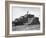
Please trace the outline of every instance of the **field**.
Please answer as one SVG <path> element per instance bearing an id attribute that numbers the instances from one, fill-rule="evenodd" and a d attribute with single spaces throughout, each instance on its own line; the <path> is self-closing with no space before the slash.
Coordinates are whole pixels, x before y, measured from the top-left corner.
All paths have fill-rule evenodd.
<path id="1" fill-rule="evenodd" d="M 34 30 L 40 30 L 40 25 L 20 25 L 18 26 L 12 26 L 12 31 L 23 31 Z"/>

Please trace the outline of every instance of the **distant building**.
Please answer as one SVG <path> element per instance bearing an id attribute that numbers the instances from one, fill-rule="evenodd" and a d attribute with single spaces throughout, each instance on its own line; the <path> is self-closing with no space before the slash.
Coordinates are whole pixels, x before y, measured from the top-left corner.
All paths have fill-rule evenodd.
<path id="1" fill-rule="evenodd" d="M 20 18 L 14 20 L 16 21 L 12 22 L 13 26 L 14 24 L 17 25 L 21 25 L 28 24 L 29 25 L 40 24 L 39 19 L 38 17 L 34 17 L 34 15 L 28 14 L 28 11 L 26 15 L 25 13 L 25 15 L 20 17 Z"/>

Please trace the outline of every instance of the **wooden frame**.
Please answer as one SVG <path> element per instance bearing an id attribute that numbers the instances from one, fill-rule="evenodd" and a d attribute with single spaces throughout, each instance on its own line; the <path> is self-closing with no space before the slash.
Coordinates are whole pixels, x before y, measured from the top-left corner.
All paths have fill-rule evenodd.
<path id="1" fill-rule="evenodd" d="M 6 1 L 5 4 L 5 37 L 10 37 L 14 36 L 12 37 L 24 36 L 29 36 L 40 35 L 44 35 L 45 33 L 45 4 L 44 3 L 40 3 L 30 2 L 25 2 L 13 1 Z M 39 33 L 35 34 L 37 33 L 29 34 L 31 33 L 27 34 L 19 34 L 15 35 L 17 34 L 11 34 L 10 36 L 9 31 L 9 20 L 10 22 L 9 17 L 9 4 L 11 4 L 11 3 L 15 4 L 16 3 L 27 4 L 38 5 L 42 5 L 43 7 L 43 33 Z"/>

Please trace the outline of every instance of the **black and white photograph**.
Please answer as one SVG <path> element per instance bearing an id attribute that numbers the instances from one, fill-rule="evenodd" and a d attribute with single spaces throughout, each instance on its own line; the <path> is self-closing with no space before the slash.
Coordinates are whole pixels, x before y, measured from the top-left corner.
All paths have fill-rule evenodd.
<path id="1" fill-rule="evenodd" d="M 15 1 L 17 2 L 11 1 L 13 2 L 9 1 L 11 2 L 6 2 L 6 9 L 5 7 L 6 11 L 6 36 L 16 36 L 14 37 L 19 36 L 28 36 L 32 35 L 30 36 L 37 35 L 42 35 L 46 32 L 43 31 L 45 31 L 44 27 L 45 29 L 44 24 L 44 20 L 45 22 L 44 18 L 45 14 L 44 16 L 45 11 L 44 13 L 45 8 L 44 7 L 44 3 L 40 3 L 28 2 L 19 2 Z"/>
<path id="2" fill-rule="evenodd" d="M 16 7 L 18 6 L 13 6 L 12 11 L 13 11 L 12 14 L 12 31 L 22 31 L 35 30 L 40 30 L 40 8 L 38 7 L 18 7 L 20 6 Z"/>
<path id="3" fill-rule="evenodd" d="M 42 10 L 43 10 L 43 6 L 40 5 L 28 5 L 28 4 L 12 4 L 10 5 L 10 21 L 12 22 L 10 23 L 10 31 L 11 33 L 13 32 L 13 33 L 17 33 L 18 34 L 18 33 L 25 33 L 26 30 L 26 33 L 40 33 L 40 32 L 43 32 L 43 13 Z M 11 32 L 11 31 L 13 31 Z"/>

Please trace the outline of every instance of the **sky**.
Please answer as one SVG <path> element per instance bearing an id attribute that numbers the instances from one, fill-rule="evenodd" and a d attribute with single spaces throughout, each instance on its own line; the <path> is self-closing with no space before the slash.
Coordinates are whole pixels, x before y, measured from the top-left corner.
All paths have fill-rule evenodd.
<path id="1" fill-rule="evenodd" d="M 26 12 L 29 11 L 28 15 L 29 14 L 31 14 L 35 16 L 35 17 L 39 17 L 39 21 L 40 19 L 40 8 L 38 7 L 18 7 L 16 6 L 12 8 L 12 18 L 13 22 L 15 19 L 21 17 L 19 16 L 23 16 L 28 13 Z"/>

